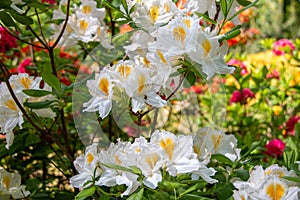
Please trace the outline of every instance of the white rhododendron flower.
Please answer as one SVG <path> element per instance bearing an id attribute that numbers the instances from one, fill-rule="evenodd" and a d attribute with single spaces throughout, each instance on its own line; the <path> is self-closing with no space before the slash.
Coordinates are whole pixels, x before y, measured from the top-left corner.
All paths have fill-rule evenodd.
<path id="1" fill-rule="evenodd" d="M 220 154 L 224 155 L 230 159 L 230 160 L 235 161 L 239 159 L 240 157 L 240 149 L 237 148 L 237 139 L 233 136 L 235 135 L 227 135 L 222 131 L 206 127 L 199 130 L 194 136 L 194 140 L 193 147 L 194 145 L 194 150 L 197 154 L 200 160 L 201 159 L 206 159 L 206 157 L 211 155 L 212 154 Z"/>
<path id="2" fill-rule="evenodd" d="M 0 168 L 0 198 L 3 199 L 10 199 L 10 195 L 13 199 L 23 199 L 29 195 L 30 195 L 30 192 L 26 190 L 24 185 L 21 185 L 21 175 L 17 173 L 10 173 L 5 170 L 2 168 Z"/>
<path id="3" fill-rule="evenodd" d="M 278 199 L 287 200 L 298 200 L 298 195 L 300 191 L 299 184 L 289 181 L 283 178 L 285 176 L 297 177 L 294 171 L 289 171 L 284 167 L 280 167 L 277 165 L 272 165 L 264 170 L 261 166 L 256 166 L 252 172 L 250 173 L 250 177 L 248 181 L 235 181 L 233 184 L 238 190 L 234 192 L 234 200 L 244 199 L 249 198 L 247 199 L 270 200 Z"/>
<path id="4" fill-rule="evenodd" d="M 104 165 L 103 168 L 103 172 L 98 181 L 96 181 L 95 185 L 111 187 L 112 186 L 121 185 L 126 184 L 127 188 L 121 195 L 121 196 L 128 195 L 134 192 L 140 185 L 140 184 L 137 179 L 138 175 L 128 172 L 110 168 Z M 122 155 L 126 154 L 128 147 L 131 144 L 126 142 L 120 142 L 120 141 L 116 144 L 111 144 L 107 151 L 101 151 L 99 155 L 99 158 L 103 164 L 112 164 L 117 165 L 126 166 L 126 163 L 122 163 L 121 159 L 121 155 Z"/>
<path id="5" fill-rule="evenodd" d="M 92 97 L 89 101 L 83 104 L 84 107 L 87 107 L 82 111 L 93 112 L 98 111 L 100 116 L 102 119 L 106 117 L 109 113 L 112 107 L 112 100 L 113 90 L 112 90 L 114 85 L 110 79 L 109 72 L 105 71 L 99 74 L 97 73 L 95 77 L 95 80 L 88 80 L 87 82 L 87 86 Z"/>
<path id="6" fill-rule="evenodd" d="M 199 168 L 199 161 L 197 157 L 192 148 L 193 140 L 191 136 L 187 136 L 179 135 L 181 136 L 176 136 L 172 133 L 165 131 L 155 131 L 151 137 L 150 142 L 157 146 L 160 151 L 158 151 L 161 157 L 164 161 L 168 171 L 171 176 L 175 176 L 179 174 L 187 173 L 195 171 Z"/>
<path id="7" fill-rule="evenodd" d="M 174 3 L 170 0 L 141 0 L 141 1 L 136 2 L 134 11 L 131 15 L 131 16 L 138 26 L 144 28 L 150 32 L 152 32 L 155 30 L 154 27 L 157 27 L 165 24 L 169 22 L 170 19 L 176 15 L 179 11 Z"/>
<path id="8" fill-rule="evenodd" d="M 70 179 L 70 182 L 73 187 L 80 188 L 85 188 L 91 186 L 92 182 L 94 176 L 98 177 L 102 172 L 101 168 L 99 167 L 98 166 L 100 161 L 97 146 L 97 144 L 93 144 L 87 147 L 84 155 L 80 155 L 74 162 L 75 169 L 79 172 L 79 174 L 74 176 Z M 86 184 L 87 181 L 92 181 L 88 184 Z"/>
<path id="9" fill-rule="evenodd" d="M 221 45 L 218 40 L 221 37 L 216 35 L 215 31 L 211 32 L 207 30 L 203 31 L 201 27 L 195 29 L 195 31 L 192 36 L 193 40 L 192 42 L 196 45 L 192 51 L 187 52 L 188 56 L 195 62 L 202 65 L 202 71 L 207 75 L 207 79 L 211 78 L 216 74 L 228 74 L 232 73 L 235 69 L 234 67 L 229 67 L 225 62 L 224 58 L 227 53 L 228 47 L 225 43 Z"/>

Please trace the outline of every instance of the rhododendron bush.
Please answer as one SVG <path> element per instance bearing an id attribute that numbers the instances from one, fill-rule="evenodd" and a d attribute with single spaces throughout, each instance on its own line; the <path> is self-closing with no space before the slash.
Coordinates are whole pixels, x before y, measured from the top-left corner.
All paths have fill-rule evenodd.
<path id="1" fill-rule="evenodd" d="M 234 0 L 206 1 L 202 0 L 110 0 L 11 0 L 0 4 L 0 129 L 1 135 L 0 156 L 0 199 L 217 199 L 224 199 L 299 200 L 300 182 L 299 156 L 300 86 L 300 40 L 278 39 L 269 38 L 261 41 L 261 52 L 251 54 L 246 52 L 236 53 L 254 40 L 260 31 L 250 27 L 249 23 L 260 5 L 260 1 Z"/>

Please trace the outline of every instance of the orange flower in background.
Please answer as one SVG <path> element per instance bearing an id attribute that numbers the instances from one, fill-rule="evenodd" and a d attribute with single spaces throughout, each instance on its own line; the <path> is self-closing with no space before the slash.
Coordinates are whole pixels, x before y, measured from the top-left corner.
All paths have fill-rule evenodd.
<path id="1" fill-rule="evenodd" d="M 120 29 L 120 34 L 125 34 L 123 33 L 129 32 L 133 30 L 134 30 L 129 24 L 125 24 L 121 26 Z"/>

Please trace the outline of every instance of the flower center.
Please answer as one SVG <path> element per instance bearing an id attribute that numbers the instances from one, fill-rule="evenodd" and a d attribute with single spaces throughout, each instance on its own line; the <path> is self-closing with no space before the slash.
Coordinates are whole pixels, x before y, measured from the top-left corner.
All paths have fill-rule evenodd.
<path id="1" fill-rule="evenodd" d="M 202 42 L 202 46 L 204 50 L 204 55 L 207 56 L 211 49 L 211 44 L 208 39 L 206 39 Z"/>
<path id="2" fill-rule="evenodd" d="M 90 24 L 86 21 L 84 20 L 80 20 L 82 21 L 79 21 L 79 26 L 82 31 L 86 31 L 89 25 Z"/>
<path id="3" fill-rule="evenodd" d="M 85 14 L 90 14 L 92 10 L 91 6 L 87 5 L 84 5 L 82 9 L 82 12 Z"/>
<path id="4" fill-rule="evenodd" d="M 181 43 L 185 43 L 184 42 L 186 36 L 186 32 L 184 28 L 180 26 L 175 28 L 174 27 L 173 34 L 173 35 L 177 41 L 181 41 Z"/>
<path id="5" fill-rule="evenodd" d="M 29 78 L 23 77 L 20 79 L 20 83 L 24 86 L 25 89 L 29 89 L 32 82 L 33 81 Z"/>
<path id="6" fill-rule="evenodd" d="M 285 190 L 284 186 L 278 183 L 271 183 L 268 187 L 267 185 L 266 191 L 267 195 L 273 200 L 281 200 L 284 195 Z"/>
<path id="7" fill-rule="evenodd" d="M 99 83 L 99 88 L 107 97 L 109 94 L 109 84 L 110 84 L 107 78 L 102 78 Z"/>
<path id="8" fill-rule="evenodd" d="M 8 107 L 8 108 L 12 110 L 17 111 L 18 109 L 15 103 L 12 99 L 7 100 L 5 103 L 4 101 L 4 105 Z"/>
<path id="9" fill-rule="evenodd" d="M 166 139 L 161 139 L 160 141 L 160 145 L 167 154 L 170 160 L 172 159 L 174 147 L 174 143 L 172 139 L 170 138 L 164 138 Z"/>
<path id="10" fill-rule="evenodd" d="M 159 13 L 159 7 L 155 5 L 151 7 L 150 10 L 150 17 L 153 23 L 155 23 L 158 17 Z"/>
<path id="11" fill-rule="evenodd" d="M 90 164 L 94 159 L 94 156 L 90 153 L 88 153 L 87 158 L 87 162 L 89 166 Z"/>
<path id="12" fill-rule="evenodd" d="M 130 67 L 126 65 L 127 66 L 121 65 L 118 67 L 118 71 L 122 77 L 128 78 L 128 77 L 131 72 L 131 68 Z"/>

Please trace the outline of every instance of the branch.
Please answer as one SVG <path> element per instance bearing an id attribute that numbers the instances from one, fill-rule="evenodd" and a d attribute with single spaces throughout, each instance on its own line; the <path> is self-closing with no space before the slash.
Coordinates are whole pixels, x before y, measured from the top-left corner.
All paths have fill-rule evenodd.
<path id="1" fill-rule="evenodd" d="M 66 28 L 68 22 L 69 16 L 70 4 L 70 0 L 68 0 L 67 3 L 66 18 L 61 31 L 58 37 L 54 43 L 50 48 L 53 49 L 56 47 L 60 40 Z"/>

